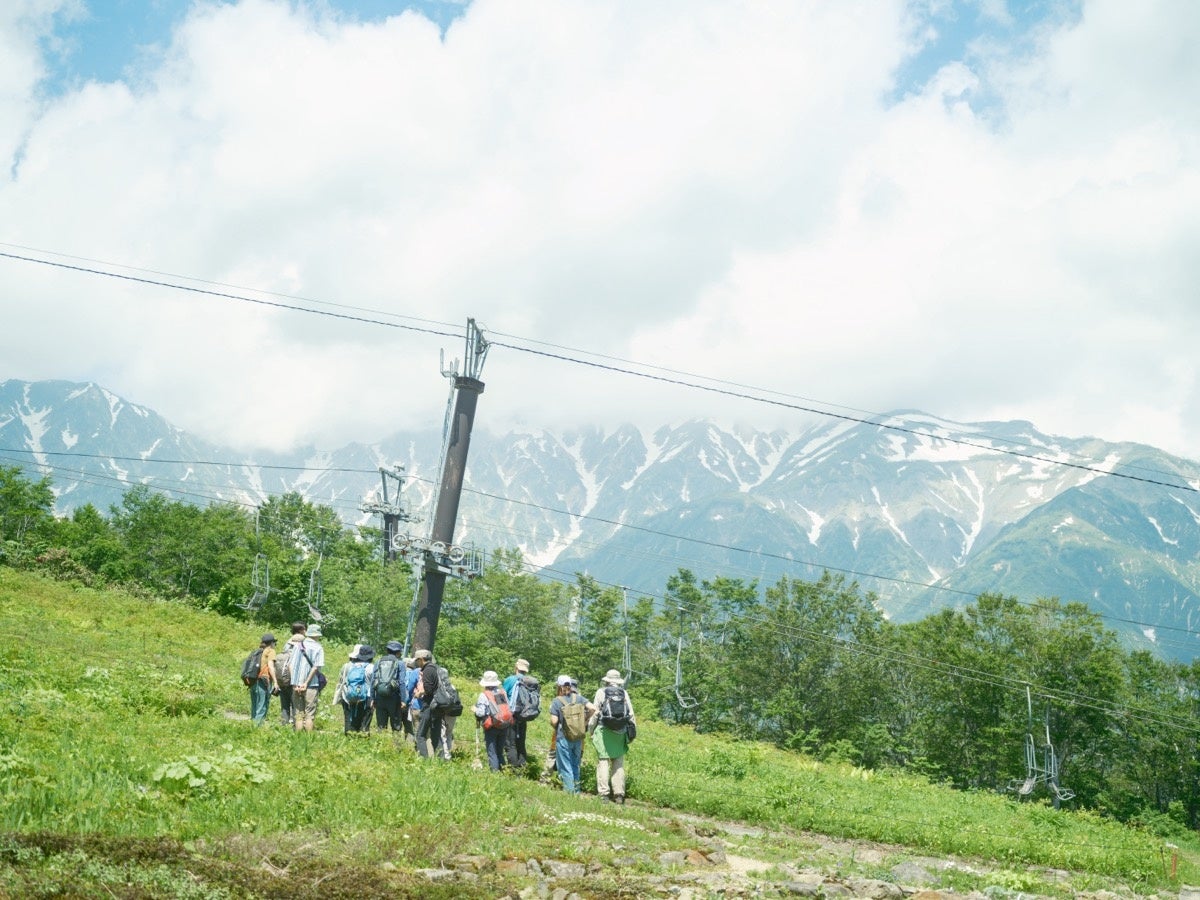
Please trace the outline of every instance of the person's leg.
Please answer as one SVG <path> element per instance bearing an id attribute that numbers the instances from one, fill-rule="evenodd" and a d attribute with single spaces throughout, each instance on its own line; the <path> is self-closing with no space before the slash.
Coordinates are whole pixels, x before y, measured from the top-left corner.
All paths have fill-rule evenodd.
<path id="1" fill-rule="evenodd" d="M 343 700 L 339 702 L 343 709 L 344 730 L 344 734 L 348 735 L 353 730 L 354 726 L 353 708 L 349 702 Z"/>
<path id="2" fill-rule="evenodd" d="M 577 772 L 571 765 L 572 755 L 571 742 L 560 734 L 556 740 L 556 767 L 565 792 L 569 794 L 576 793 L 578 789 L 577 780 Z"/>
<path id="3" fill-rule="evenodd" d="M 526 743 L 528 722 L 525 721 L 515 722 L 513 727 L 516 756 L 515 765 L 519 768 L 524 768 L 527 763 L 527 750 Z"/>
<path id="4" fill-rule="evenodd" d="M 263 686 L 262 679 L 257 679 L 250 684 L 251 715 L 251 719 L 254 724 L 261 724 L 265 718 L 267 711 L 267 700 L 269 696 L 267 690 Z"/>
<path id="5" fill-rule="evenodd" d="M 624 755 L 612 759 L 612 791 L 614 800 L 620 803 L 624 803 L 625 797 L 625 782 Z"/>
<path id="6" fill-rule="evenodd" d="M 293 722 L 293 694 L 291 686 L 280 688 L 279 698 L 280 702 L 281 724 L 286 727 L 292 726 Z"/>
<path id="7" fill-rule="evenodd" d="M 443 716 L 442 721 L 442 736 L 441 755 L 444 760 L 450 760 L 453 748 L 454 740 L 454 731 L 458 716 Z"/>
<path id="8" fill-rule="evenodd" d="M 415 735 L 418 752 L 423 757 L 427 757 L 431 756 L 429 744 L 429 733 L 432 726 L 432 710 L 426 708 L 421 710 Z"/>
<path id="9" fill-rule="evenodd" d="M 516 741 L 516 723 L 513 723 L 510 727 L 503 732 L 504 738 L 503 744 L 504 754 L 504 759 L 508 766 L 515 768 L 517 764 Z"/>
<path id="10" fill-rule="evenodd" d="M 574 793 L 579 794 L 581 791 L 581 775 L 583 748 L 583 740 L 571 742 L 570 756 L 571 760 L 571 767 L 574 784 Z"/>
<path id="11" fill-rule="evenodd" d="M 493 729 L 489 730 L 485 729 L 484 732 L 485 746 L 488 758 L 489 766 L 492 771 L 499 771 L 502 765 L 502 760 L 504 749 L 504 738 L 503 733 Z"/>
<path id="12" fill-rule="evenodd" d="M 610 792 L 609 780 L 610 764 L 610 760 L 601 757 L 597 762 L 597 793 L 603 799 L 607 798 Z"/>
<path id="13" fill-rule="evenodd" d="M 311 687 L 303 693 L 303 730 L 311 733 L 314 729 L 315 715 L 320 691 L 316 688 Z"/>

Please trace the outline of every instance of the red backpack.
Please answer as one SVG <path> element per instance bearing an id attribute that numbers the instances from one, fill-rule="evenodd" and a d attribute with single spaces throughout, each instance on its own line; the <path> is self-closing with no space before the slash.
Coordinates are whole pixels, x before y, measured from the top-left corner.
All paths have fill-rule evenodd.
<path id="1" fill-rule="evenodd" d="M 513 716 L 509 706 L 507 696 L 503 690 L 485 690 L 484 693 L 490 704 L 491 710 L 482 723 L 485 730 L 509 728 L 513 723 Z"/>

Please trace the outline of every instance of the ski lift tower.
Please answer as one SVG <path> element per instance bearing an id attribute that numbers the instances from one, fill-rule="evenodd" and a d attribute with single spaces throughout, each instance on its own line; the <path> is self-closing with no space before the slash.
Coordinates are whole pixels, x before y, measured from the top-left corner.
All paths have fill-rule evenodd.
<path id="1" fill-rule="evenodd" d="M 485 388 L 480 376 L 489 346 L 473 319 L 468 319 L 462 375 L 457 370 L 456 360 L 447 371 L 444 367 L 441 373 L 452 381 L 453 413 L 446 426 L 445 449 L 430 538 L 429 549 L 425 550 L 424 572 L 415 609 L 413 648 L 433 650 L 446 576 L 455 572 L 441 555 L 460 548 L 453 548 L 453 538 L 464 479 L 467 458 L 478 398 Z"/>
<path id="2" fill-rule="evenodd" d="M 414 517 L 405 510 L 401 504 L 401 494 L 404 482 L 404 466 L 396 464 L 390 469 L 380 467 L 382 487 L 381 493 L 376 495 L 376 499 L 365 502 L 361 508 L 364 513 L 380 515 L 383 523 L 382 548 L 385 562 L 395 561 L 397 543 L 399 532 L 399 523 L 412 521 Z M 389 499 L 388 480 L 389 476 L 396 481 L 395 501 L 391 503 Z"/>

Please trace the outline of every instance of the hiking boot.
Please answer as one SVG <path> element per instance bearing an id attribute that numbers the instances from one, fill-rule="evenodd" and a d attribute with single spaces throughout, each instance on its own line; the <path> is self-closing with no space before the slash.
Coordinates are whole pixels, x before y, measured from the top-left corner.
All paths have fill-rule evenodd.
<path id="1" fill-rule="evenodd" d="M 622 794 L 618 794 L 613 796 L 613 802 L 621 805 L 625 805 L 625 796 Z"/>
<path id="2" fill-rule="evenodd" d="M 599 799 L 603 802 L 612 802 L 613 799 L 611 795 L 607 794 L 600 794 Z"/>

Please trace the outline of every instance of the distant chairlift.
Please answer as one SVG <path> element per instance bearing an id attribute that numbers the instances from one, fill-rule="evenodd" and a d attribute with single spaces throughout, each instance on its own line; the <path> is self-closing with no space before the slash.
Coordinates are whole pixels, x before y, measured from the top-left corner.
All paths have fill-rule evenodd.
<path id="1" fill-rule="evenodd" d="M 1049 707 L 1047 707 L 1044 725 L 1045 740 L 1040 759 L 1033 735 L 1033 721 L 1031 692 L 1028 684 L 1026 688 L 1027 698 L 1028 730 L 1025 738 L 1024 747 L 1027 772 L 1024 781 L 1015 780 L 1009 783 L 1009 790 L 1015 790 L 1019 796 L 1024 797 L 1031 795 L 1039 784 L 1045 784 L 1053 796 L 1055 809 L 1063 801 L 1069 801 L 1075 797 L 1074 792 L 1061 786 L 1059 782 L 1059 762 L 1050 738 L 1049 719 Z"/>
<path id="2" fill-rule="evenodd" d="M 335 617 L 321 613 L 320 606 L 323 595 L 323 588 L 321 574 L 321 565 L 323 561 L 323 553 L 319 553 L 317 564 L 310 574 L 310 583 L 307 604 L 310 621 L 314 623 L 323 623 L 327 625 L 335 621 Z"/>
<path id="3" fill-rule="evenodd" d="M 252 595 L 238 606 L 254 613 L 260 610 L 270 594 L 270 585 L 269 562 L 268 558 L 262 551 L 262 547 L 259 518 L 256 513 L 256 555 L 253 563 L 251 579 Z"/>
<path id="4" fill-rule="evenodd" d="M 684 609 L 681 605 L 679 609 L 680 616 L 679 625 L 675 678 L 674 688 L 677 702 L 682 710 L 688 710 L 699 706 L 699 701 L 683 692 L 682 660 L 683 617 Z"/>

